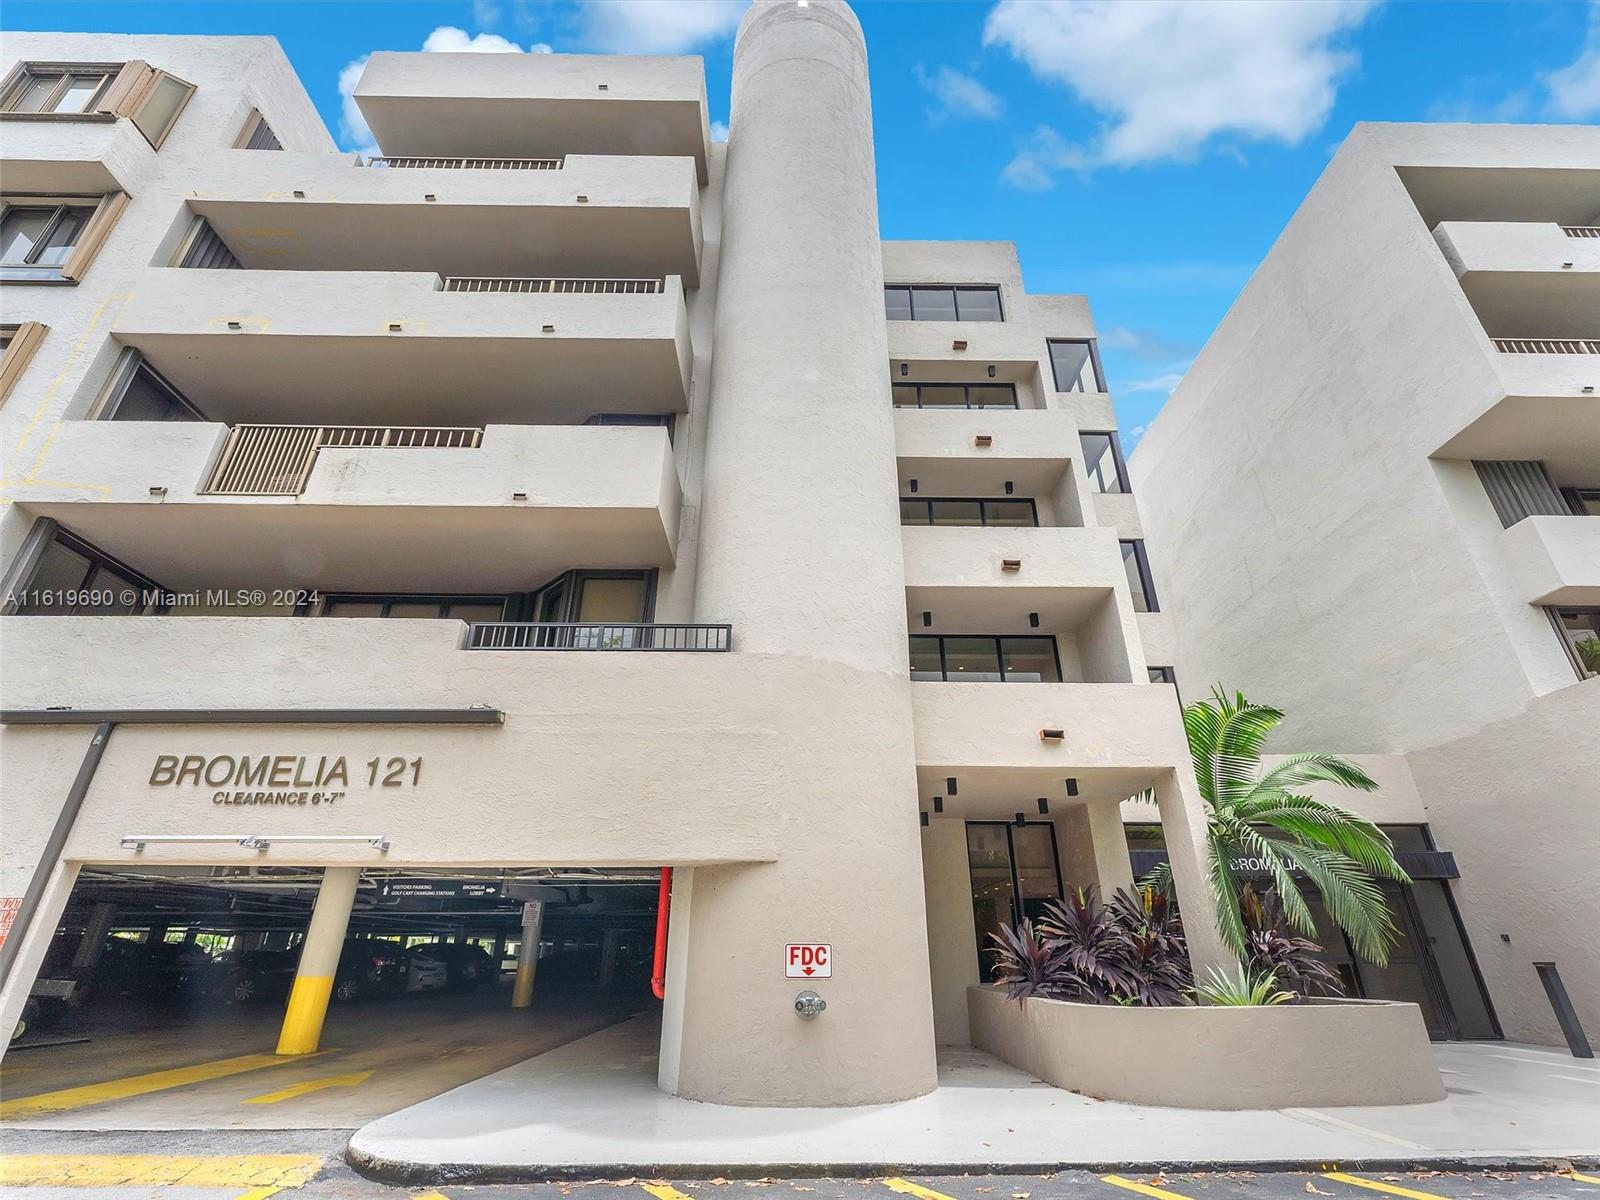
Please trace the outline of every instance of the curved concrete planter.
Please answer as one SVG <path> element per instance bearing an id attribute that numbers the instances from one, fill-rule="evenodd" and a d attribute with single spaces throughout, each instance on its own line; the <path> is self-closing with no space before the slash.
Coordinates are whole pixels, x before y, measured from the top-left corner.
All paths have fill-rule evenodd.
<path id="1" fill-rule="evenodd" d="M 1405 1104 L 1444 1100 L 1445 1092 L 1418 1007 L 1412 1003 L 1342 1000 L 1264 1007 L 1125 1007 L 1034 999 L 1021 1006 L 996 989 L 976 986 L 967 990 L 972 1044 L 1053 1085 L 1103 1099 L 1185 1108 L 1238 1109 Z"/>

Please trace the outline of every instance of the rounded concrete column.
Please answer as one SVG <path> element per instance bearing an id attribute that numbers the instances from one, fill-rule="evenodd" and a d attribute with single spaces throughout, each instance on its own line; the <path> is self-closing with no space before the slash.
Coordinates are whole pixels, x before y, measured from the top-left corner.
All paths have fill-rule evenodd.
<path id="1" fill-rule="evenodd" d="M 361 873 L 359 867 L 330 867 L 325 869 L 307 930 L 284 1018 L 276 1051 L 280 1055 L 310 1054 L 317 1050 Z"/>
<path id="2" fill-rule="evenodd" d="M 766 656 L 770 696 L 766 720 L 786 756 L 784 776 L 751 783 L 780 791 L 785 812 L 777 861 L 758 866 L 696 868 L 692 907 L 674 905 L 669 991 L 683 996 L 664 1037 L 662 1087 L 686 1096 L 724 1103 L 830 1105 L 885 1101 L 920 1094 L 934 1087 L 933 1038 L 906 641 L 905 598 L 866 50 L 859 23 L 839 0 L 758 0 L 743 20 L 735 51 L 696 587 L 697 620 L 731 621 L 736 656 Z M 783 952 L 787 942 L 828 942 L 834 947 L 832 979 L 787 980 Z M 815 987 L 829 1007 L 812 1021 L 798 1018 L 793 999 L 803 987 Z M 685 971 L 674 978 L 681 944 Z"/>

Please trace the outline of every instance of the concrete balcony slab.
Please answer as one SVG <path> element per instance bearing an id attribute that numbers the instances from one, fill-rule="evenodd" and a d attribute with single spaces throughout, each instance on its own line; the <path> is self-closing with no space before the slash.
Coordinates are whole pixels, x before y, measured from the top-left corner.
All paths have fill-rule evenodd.
<path id="1" fill-rule="evenodd" d="M 1524 518 L 1500 534 L 1501 544 L 1512 565 L 1526 599 L 1533 604 L 1555 606 L 1600 606 L 1600 518 L 1589 516 L 1540 516 Z"/>
<path id="2" fill-rule="evenodd" d="M 1016 495 L 1049 496 L 1061 486 L 1073 460 L 1081 460 L 1081 445 L 1073 414 L 1062 409 L 976 410 L 960 408 L 900 408 L 894 414 L 897 459 L 902 495 L 909 495 L 909 480 L 918 480 L 918 494 L 929 496 L 1002 496 L 1006 480 L 1014 483 Z"/>
<path id="3" fill-rule="evenodd" d="M 97 114 L 78 115 L 68 118 L 46 114 L 0 114 L 0 169 L 8 192 L 91 195 L 130 190 L 154 159 L 154 151 L 130 121 Z"/>
<path id="4" fill-rule="evenodd" d="M 661 291 L 650 294 L 521 294 L 448 291 L 434 274 L 324 271 L 216 271 L 152 268 L 135 277 L 111 327 L 117 341 L 137 348 L 209 417 L 231 423 L 252 421 L 438 425 L 578 422 L 597 412 L 679 412 L 687 409 L 692 353 L 681 280 L 668 276 Z"/>
<path id="5" fill-rule="evenodd" d="M 1439 458 L 1543 460 L 1559 478 L 1585 478 L 1600 459 L 1600 353 L 1514 353 L 1494 351 L 1491 346 L 1492 367 L 1498 378 L 1498 392 L 1468 424 L 1433 452 Z"/>
<path id="6" fill-rule="evenodd" d="M 698 287 L 701 238 L 699 193 L 693 160 L 687 157 L 631 157 L 570 154 L 539 170 L 466 166 L 363 166 L 358 156 L 234 151 L 223 151 L 223 169 L 212 172 L 188 200 L 247 269 L 385 271 L 426 271 L 448 276 L 544 276 L 632 278 L 675 274 Z"/>
<path id="7" fill-rule="evenodd" d="M 222 495 L 204 491 L 227 439 L 227 427 L 203 423 L 68 422 L 60 427 L 35 482 L 14 485 L 9 496 L 23 511 L 52 519 L 171 590 L 216 587 L 294 588 L 347 591 L 504 592 L 530 588 L 571 565 L 626 568 L 673 565 L 682 492 L 665 430 L 661 428 L 578 426 L 488 426 L 476 448 L 326 447 L 317 452 L 300 494 Z"/>

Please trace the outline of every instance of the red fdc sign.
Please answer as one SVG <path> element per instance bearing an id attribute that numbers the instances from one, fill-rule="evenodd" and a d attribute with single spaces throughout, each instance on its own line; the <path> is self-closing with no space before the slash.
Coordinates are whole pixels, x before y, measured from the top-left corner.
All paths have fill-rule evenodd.
<path id="1" fill-rule="evenodd" d="M 832 957 L 831 944 L 806 944 L 792 943 L 785 946 L 786 978 L 821 979 L 831 978 Z"/>

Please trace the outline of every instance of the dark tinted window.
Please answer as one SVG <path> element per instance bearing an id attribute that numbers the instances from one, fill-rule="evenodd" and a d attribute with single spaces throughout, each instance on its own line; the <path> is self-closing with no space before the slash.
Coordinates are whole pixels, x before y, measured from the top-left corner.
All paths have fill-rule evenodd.
<path id="1" fill-rule="evenodd" d="M 1135 612 L 1157 612 L 1157 603 L 1143 544 L 1139 541 L 1122 541 L 1120 544 Z"/>
<path id="2" fill-rule="evenodd" d="M 938 526 L 979 526 L 983 524 L 982 506 L 980 502 L 975 500 L 937 500 L 930 502 L 931 514 L 931 524 Z"/>
<path id="3" fill-rule="evenodd" d="M 1091 490 L 1102 493 L 1122 493 L 1128 491 L 1124 466 L 1116 433 L 1094 432 L 1080 433 L 1086 473 Z"/>
<path id="4" fill-rule="evenodd" d="M 913 636 L 909 638 L 910 648 L 910 670 L 912 680 L 942 680 L 942 671 L 939 641 L 938 637 Z"/>
<path id="5" fill-rule="evenodd" d="M 1048 343 L 1056 390 L 1060 392 L 1101 392 L 1105 390 L 1096 368 L 1091 341 L 1054 341 Z"/>

